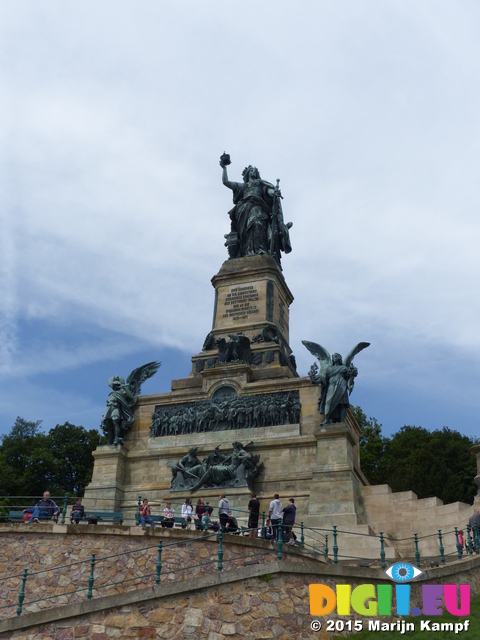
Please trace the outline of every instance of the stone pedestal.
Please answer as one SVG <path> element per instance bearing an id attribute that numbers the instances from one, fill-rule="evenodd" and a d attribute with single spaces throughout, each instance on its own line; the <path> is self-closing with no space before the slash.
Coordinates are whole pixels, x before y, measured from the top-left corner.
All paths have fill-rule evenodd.
<path id="1" fill-rule="evenodd" d="M 366 483 L 360 471 L 358 450 L 359 438 L 358 426 L 352 422 L 317 426 L 313 432 L 317 442 L 316 457 L 316 464 L 312 471 L 312 480 L 310 484 L 309 519 L 311 526 L 324 526 L 334 522 L 340 526 L 361 524 L 365 522 L 360 487 Z"/>
<path id="2" fill-rule="evenodd" d="M 95 460 L 92 481 L 86 488 L 84 499 L 84 505 L 87 513 L 89 508 L 93 510 L 112 511 L 121 511 L 125 492 L 124 487 L 128 450 L 124 445 L 104 445 L 98 447 L 93 453 Z"/>
<path id="3" fill-rule="evenodd" d="M 274 258 L 265 254 L 244 258 L 229 260 L 224 263 L 217 275 L 212 278 L 212 283 L 215 289 L 215 305 L 212 332 L 217 336 L 232 333 L 242 332 L 250 339 L 268 324 L 276 328 L 282 341 L 288 346 L 289 342 L 289 307 L 294 299 Z"/>

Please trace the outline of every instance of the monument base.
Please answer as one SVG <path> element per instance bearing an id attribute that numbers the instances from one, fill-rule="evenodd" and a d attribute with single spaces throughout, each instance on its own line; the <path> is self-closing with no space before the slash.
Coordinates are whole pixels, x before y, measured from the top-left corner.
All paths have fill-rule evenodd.
<path id="1" fill-rule="evenodd" d="M 125 519 L 134 516 L 140 496 L 148 498 L 154 513 L 162 513 L 166 499 L 175 503 L 176 514 L 188 495 L 195 503 L 200 496 L 216 509 L 223 484 L 246 481 L 247 474 L 235 476 L 238 466 L 231 472 L 216 471 L 206 479 L 207 487 L 216 484 L 218 488 L 191 490 L 205 474 L 204 469 L 190 481 L 188 469 L 197 468 L 220 446 L 218 459 L 230 465 L 234 442 L 240 442 L 247 452 L 258 456 L 254 471 L 247 476 L 267 515 L 274 494 L 279 494 L 285 507 L 290 496 L 296 500 L 297 520 L 309 526 L 360 525 L 365 522 L 359 487 L 368 483 L 361 472 L 358 447 L 360 430 L 350 412 L 345 423 L 321 426 L 324 416 L 318 412 L 319 386 L 311 383 L 310 377 L 298 377 L 289 344 L 289 306 L 293 299 L 277 262 L 267 254 L 226 261 L 212 281 L 216 294 L 213 328 L 205 340 L 204 350 L 192 357 L 192 370 L 186 378 L 172 381 L 171 392 L 140 397 L 135 408 L 135 421 L 126 437 L 124 447 L 99 447 L 95 453 L 95 465 L 92 483 L 86 488 L 86 505 L 124 512 Z M 246 516 L 250 490 L 237 484 L 234 488 L 225 487 L 231 506 Z M 178 465 L 183 459 L 187 466 L 182 470 Z"/>
<path id="2" fill-rule="evenodd" d="M 129 449 L 123 445 L 105 445 L 97 447 L 93 454 L 95 460 L 92 480 L 86 489 L 83 503 L 86 510 L 108 511 L 115 512 L 122 511 L 125 495 L 124 483 Z"/>

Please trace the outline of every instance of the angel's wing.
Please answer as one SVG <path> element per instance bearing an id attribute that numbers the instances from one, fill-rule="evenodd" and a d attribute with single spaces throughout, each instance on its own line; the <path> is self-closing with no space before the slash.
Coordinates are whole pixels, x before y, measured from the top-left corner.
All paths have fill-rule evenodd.
<path id="1" fill-rule="evenodd" d="M 138 395 L 140 392 L 141 384 L 146 380 L 153 376 L 158 370 L 162 363 L 158 361 L 154 361 L 146 364 L 132 371 L 128 377 L 126 383 L 130 390 L 134 395 Z"/>
<path id="2" fill-rule="evenodd" d="M 313 342 L 302 340 L 302 344 L 317 358 L 321 365 L 320 370 L 321 370 L 331 364 L 331 357 L 329 353 L 325 348 L 318 344 Z"/>
<path id="3" fill-rule="evenodd" d="M 367 342 L 360 342 L 349 352 L 344 361 L 345 366 L 349 367 L 351 364 L 355 356 L 356 355 L 364 349 L 371 345 Z"/>

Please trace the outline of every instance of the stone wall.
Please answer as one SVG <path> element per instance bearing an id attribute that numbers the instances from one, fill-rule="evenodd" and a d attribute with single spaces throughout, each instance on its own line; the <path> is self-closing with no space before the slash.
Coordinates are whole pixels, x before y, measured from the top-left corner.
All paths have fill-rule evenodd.
<path id="1" fill-rule="evenodd" d="M 380 570 L 304 562 L 295 562 L 288 558 L 282 562 L 275 561 L 266 566 L 250 566 L 219 574 L 194 578 L 188 582 L 164 584 L 127 593 L 98 598 L 78 604 L 73 604 L 0 622 L 0 638 L 14 638 L 18 640 L 108 640 L 112 638 L 166 638 L 200 640 L 219 640 L 223 638 L 253 640 L 265 638 L 311 638 L 330 639 L 333 635 L 325 630 L 325 619 L 319 618 L 323 625 L 322 632 L 312 632 L 309 625 L 314 618 L 310 615 L 309 584 L 322 583 L 334 588 L 337 583 L 348 583 L 354 588 L 360 584 L 386 582 L 384 573 Z M 437 583 L 470 584 L 472 598 L 478 595 L 480 587 L 480 558 L 476 557 L 450 566 L 427 570 L 421 580 L 412 584 L 411 606 L 421 606 L 421 587 L 424 582 Z M 367 620 L 354 614 L 351 619 Z M 327 618 L 336 618 L 335 613 Z"/>
<path id="2" fill-rule="evenodd" d="M 21 576 L 26 567 L 28 571 L 24 611 L 33 612 L 85 600 L 92 554 L 96 554 L 94 597 L 126 592 L 154 584 L 160 535 L 163 543 L 161 580 L 171 582 L 178 582 L 218 572 L 218 540 L 216 535 L 204 536 L 195 531 L 163 530 L 152 537 L 150 530 L 146 536 L 140 528 L 85 525 L 19 525 L 0 525 L 0 545 L 2 550 L 0 562 L 0 601 L 3 606 L 16 605 L 9 608 L 0 608 L 0 619 L 14 615 L 20 589 Z M 228 571 L 251 560 L 260 563 L 275 561 L 275 551 L 270 543 L 248 539 L 240 540 L 235 536 L 224 536 L 224 570 Z M 50 599 L 42 602 L 26 604 L 40 597 Z M 13 574 L 16 578 L 5 579 Z"/>

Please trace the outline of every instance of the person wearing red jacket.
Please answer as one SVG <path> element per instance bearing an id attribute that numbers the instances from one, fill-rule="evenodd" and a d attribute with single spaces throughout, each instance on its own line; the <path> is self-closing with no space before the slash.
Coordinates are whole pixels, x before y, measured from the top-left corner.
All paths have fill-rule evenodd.
<path id="1" fill-rule="evenodd" d="M 146 523 L 150 524 L 153 530 L 155 528 L 155 524 L 151 516 L 151 510 L 148 504 L 148 500 L 143 498 L 143 503 L 140 507 L 140 519 L 143 530 L 146 530 Z"/>

